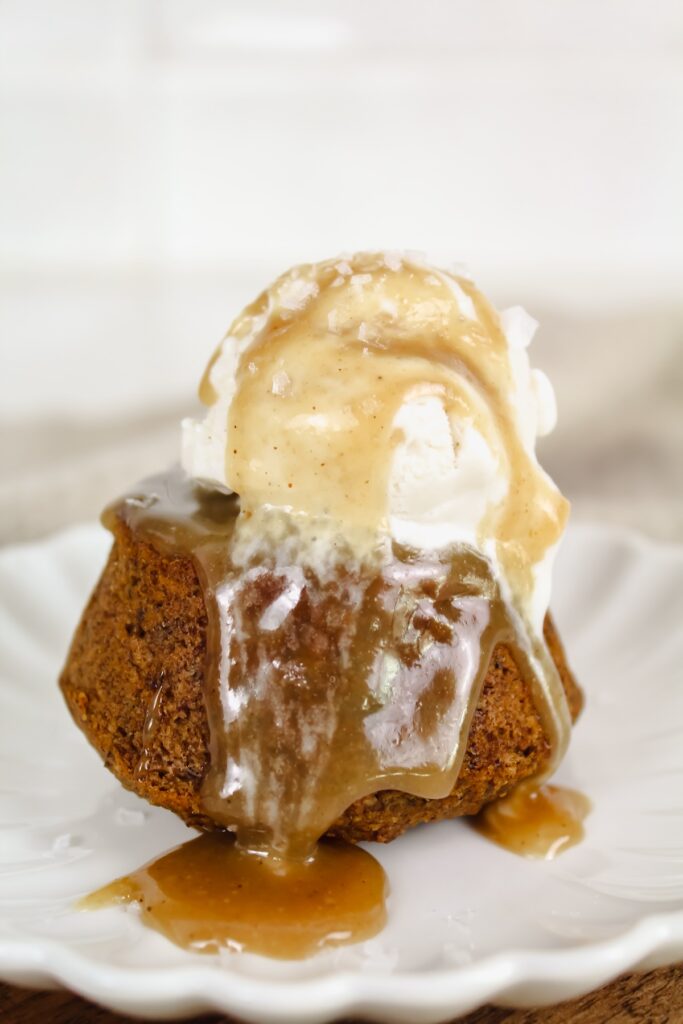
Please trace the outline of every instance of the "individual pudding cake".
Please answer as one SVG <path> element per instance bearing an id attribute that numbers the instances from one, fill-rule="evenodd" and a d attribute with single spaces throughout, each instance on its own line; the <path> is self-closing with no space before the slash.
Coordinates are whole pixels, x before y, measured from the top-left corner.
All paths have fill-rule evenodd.
<path id="1" fill-rule="evenodd" d="M 411 254 L 363 253 L 290 269 L 240 314 L 210 362 L 199 391 L 206 415 L 182 424 L 182 465 L 144 482 L 107 510 L 103 519 L 115 538 L 110 557 L 80 622 L 60 681 L 76 722 L 122 784 L 198 828 L 233 833 L 238 848 L 287 862 L 307 860 L 322 835 L 387 842 L 418 823 L 474 814 L 528 780 L 539 786 L 563 757 L 582 700 L 548 612 L 552 563 L 567 520 L 568 503 L 535 459 L 536 438 L 555 426 L 554 396 L 547 377 L 530 367 L 526 349 L 537 325 L 520 307 L 498 314 L 467 277 L 434 268 Z"/>

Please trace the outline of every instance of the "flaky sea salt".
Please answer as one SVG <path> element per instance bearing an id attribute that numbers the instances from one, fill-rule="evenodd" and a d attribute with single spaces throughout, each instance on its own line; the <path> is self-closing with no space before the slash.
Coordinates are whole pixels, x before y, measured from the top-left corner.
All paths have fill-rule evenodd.
<path id="1" fill-rule="evenodd" d="M 318 294 L 319 289 L 316 282 L 302 278 L 295 277 L 285 281 L 281 285 L 279 289 L 277 298 L 279 303 L 284 309 L 291 310 L 301 309 L 306 303 L 311 298 Z"/>
<path id="2" fill-rule="evenodd" d="M 395 251 L 387 251 L 383 255 L 385 266 L 391 271 L 396 272 L 400 270 L 402 266 L 402 259 L 401 254 Z"/>
<path id="3" fill-rule="evenodd" d="M 281 396 L 285 396 L 291 392 L 291 380 L 287 373 L 282 369 L 274 374 L 272 381 L 272 385 L 271 390 L 274 395 Z"/>
<path id="4" fill-rule="evenodd" d="M 467 319 L 475 321 L 478 319 L 472 298 L 468 295 L 457 281 L 448 275 L 444 275 L 445 281 L 457 300 L 460 311 Z"/>

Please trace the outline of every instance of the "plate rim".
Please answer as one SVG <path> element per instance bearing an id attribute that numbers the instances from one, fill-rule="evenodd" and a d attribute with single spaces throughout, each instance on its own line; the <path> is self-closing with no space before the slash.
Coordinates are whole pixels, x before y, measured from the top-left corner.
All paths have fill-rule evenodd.
<path id="1" fill-rule="evenodd" d="M 651 957 L 656 967 L 675 962 L 683 952 L 683 910 L 647 916 L 614 938 L 563 950 L 527 949 L 490 955 L 472 964 L 432 971 L 405 971 L 372 977 L 343 970 L 323 977 L 284 981 L 233 974 L 215 963 L 139 969 L 94 961 L 54 941 L 0 940 L 0 973 L 7 982 L 20 982 L 23 974 L 34 988 L 37 980 L 53 982 L 108 1007 L 151 1017 L 158 1015 L 160 1006 L 175 1006 L 181 1015 L 216 1011 L 239 1015 L 244 1020 L 282 1024 L 293 1019 L 293 1014 L 317 1014 L 316 1020 L 331 1020 L 347 1014 L 372 1013 L 376 1020 L 380 1014 L 419 1014 L 422 1021 L 437 1023 L 490 1002 L 519 1006 L 545 1006 L 589 992 L 625 972 L 648 964 Z M 514 992 L 530 985 L 541 985 L 532 1002 Z"/>

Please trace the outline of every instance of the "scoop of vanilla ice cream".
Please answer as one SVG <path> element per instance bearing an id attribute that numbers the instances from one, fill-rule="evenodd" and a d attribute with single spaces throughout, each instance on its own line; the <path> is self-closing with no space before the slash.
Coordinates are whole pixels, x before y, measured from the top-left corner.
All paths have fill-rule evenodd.
<path id="1" fill-rule="evenodd" d="M 508 475 L 498 453 L 494 452 L 474 424 L 464 419 L 454 429 L 438 395 L 408 396 L 392 423 L 400 438 L 395 448 L 388 484 L 388 515 L 391 534 L 400 543 L 433 550 L 457 542 L 476 544 L 478 529 L 488 508 L 504 498 L 508 487 Z M 257 340 L 272 311 L 272 298 L 268 309 L 254 318 L 250 330 L 239 337 L 228 334 L 209 373 L 209 382 L 217 398 L 201 420 L 186 419 L 182 425 L 182 464 L 187 474 L 206 485 L 228 491 L 237 489 L 227 474 L 226 451 L 232 401 L 236 392 L 237 369 L 242 359 L 249 360 L 249 349 Z M 538 325 L 521 307 L 510 308 L 499 315 L 505 335 L 515 392 L 512 397 L 516 420 L 516 427 L 526 449 L 533 454 L 537 437 L 552 431 L 556 421 L 556 405 L 552 386 L 544 373 L 530 367 L 527 350 Z M 304 306 L 313 293 L 310 282 L 290 282 L 281 300 L 289 310 Z M 449 278 L 465 316 L 472 316 L 471 299 Z M 289 383 L 285 372 L 273 375 L 272 393 L 285 393 Z"/>

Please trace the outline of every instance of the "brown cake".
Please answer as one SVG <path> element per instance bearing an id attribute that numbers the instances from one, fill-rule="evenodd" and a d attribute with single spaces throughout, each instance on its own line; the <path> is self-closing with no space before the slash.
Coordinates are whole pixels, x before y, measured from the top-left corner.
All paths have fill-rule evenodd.
<path id="1" fill-rule="evenodd" d="M 211 829 L 217 825 L 201 808 L 200 791 L 209 764 L 209 734 L 204 697 L 207 615 L 197 574 L 191 559 L 163 555 L 119 520 L 115 527 L 115 543 L 106 567 L 79 624 L 61 679 L 61 688 L 76 722 L 122 784 L 151 802 L 172 810 L 196 828 Z M 329 832 L 353 841 L 370 840 L 388 842 L 418 823 L 475 814 L 484 804 L 507 793 L 513 785 L 544 770 L 552 753 L 528 684 L 523 679 L 508 647 L 499 644 L 494 650 L 471 726 L 462 768 L 450 797 L 430 800 L 391 790 L 381 791 L 354 802 L 333 825 Z M 583 704 L 581 694 L 566 663 L 562 646 L 549 616 L 545 624 L 545 636 L 562 681 L 573 720 Z M 294 629 L 320 629 L 320 624 L 297 622 Z"/>

